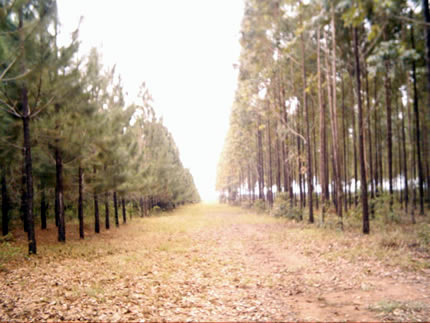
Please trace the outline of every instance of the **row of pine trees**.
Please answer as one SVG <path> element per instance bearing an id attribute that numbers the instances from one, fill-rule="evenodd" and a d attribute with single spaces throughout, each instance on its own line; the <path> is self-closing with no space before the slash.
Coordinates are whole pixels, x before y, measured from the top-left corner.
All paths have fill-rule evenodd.
<path id="1" fill-rule="evenodd" d="M 417 213 L 425 215 L 426 203 L 430 205 L 430 21 L 428 1 L 384 0 L 318 0 L 302 1 L 280 0 L 247 0 L 242 25 L 238 88 L 232 110 L 229 130 L 218 166 L 217 188 L 222 198 L 233 202 L 263 200 L 272 207 L 276 195 L 307 211 L 310 223 L 314 222 L 314 208 L 321 208 L 322 221 L 331 205 L 335 210 L 341 227 L 345 212 L 354 207 L 361 208 L 363 233 L 370 233 L 369 220 L 375 213 L 375 201 L 386 201 L 390 213 L 400 206 L 410 214 L 413 224 Z"/>
<path id="2" fill-rule="evenodd" d="M 78 30 L 73 33 L 72 41 L 66 46 L 59 46 L 57 40 L 60 33 L 56 0 L 0 0 L 0 150 L 2 225 L 2 235 L 7 235 L 12 224 L 22 225 L 28 236 L 30 254 L 37 253 L 35 227 L 40 224 L 41 229 L 46 229 L 51 217 L 58 229 L 58 241 L 66 242 L 66 218 L 78 217 L 80 238 L 84 238 L 84 220 L 91 217 L 96 233 L 100 232 L 102 226 L 109 230 L 111 218 L 119 225 L 121 216 L 123 223 L 127 221 L 126 209 L 138 209 L 141 215 L 147 215 L 149 210 L 156 205 L 166 210 L 181 204 L 197 202 L 200 198 L 189 170 L 185 169 L 180 160 L 178 150 L 171 135 L 152 109 L 152 97 L 143 83 L 139 97 L 139 103 L 126 106 L 121 80 L 113 68 L 104 68 L 97 50 L 93 49 L 88 56 L 81 58 L 77 55 L 79 45 Z"/>

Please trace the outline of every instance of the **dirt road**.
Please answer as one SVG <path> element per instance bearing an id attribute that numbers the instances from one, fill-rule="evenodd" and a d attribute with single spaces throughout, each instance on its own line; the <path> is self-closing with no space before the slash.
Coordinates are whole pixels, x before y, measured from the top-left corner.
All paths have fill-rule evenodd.
<path id="1" fill-rule="evenodd" d="M 75 240 L 61 246 L 48 239 L 39 247 L 39 256 L 16 260 L 12 263 L 3 265 L 0 275 L 0 320 L 94 320 L 113 321 L 117 320 L 184 321 L 287 321 L 303 320 L 338 321 L 424 320 L 430 318 L 430 274 L 427 270 L 408 271 L 372 258 L 364 258 L 359 254 L 347 253 L 357 244 L 366 246 L 367 241 L 359 236 L 336 233 L 329 237 L 320 232 L 325 229 L 311 229 L 267 216 L 250 214 L 240 209 L 214 205 L 199 205 L 183 208 L 166 216 L 134 220 L 129 224 L 83 241 Z M 342 234 L 341 244 L 335 238 Z"/>

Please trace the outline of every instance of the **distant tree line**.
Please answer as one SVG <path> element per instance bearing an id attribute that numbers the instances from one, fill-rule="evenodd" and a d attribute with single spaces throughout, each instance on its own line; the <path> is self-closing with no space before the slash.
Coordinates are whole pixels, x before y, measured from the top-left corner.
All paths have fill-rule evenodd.
<path id="1" fill-rule="evenodd" d="M 11 221 L 19 221 L 28 235 L 30 255 L 37 252 L 35 226 L 46 229 L 51 217 L 58 228 L 58 241 L 66 242 L 66 218 L 78 217 L 80 237 L 84 239 L 84 222 L 91 216 L 96 234 L 104 227 L 110 229 L 112 218 L 116 226 L 127 221 L 127 210 L 137 209 L 142 217 L 148 214 L 149 210 L 155 206 L 165 209 L 170 209 L 182 204 L 198 202 L 200 198 L 191 174 L 181 163 L 178 150 L 172 136 L 152 109 L 152 97 L 143 83 L 139 97 L 141 102 L 126 106 L 120 77 L 115 72 L 115 68 L 103 68 L 98 53 L 94 48 L 86 58 L 78 59 L 77 54 L 79 42 L 77 29 L 73 34 L 73 38 L 69 46 L 57 46 L 59 24 L 56 0 L 0 0 L 0 166 L 2 217 L 2 234 L 8 234 Z"/>

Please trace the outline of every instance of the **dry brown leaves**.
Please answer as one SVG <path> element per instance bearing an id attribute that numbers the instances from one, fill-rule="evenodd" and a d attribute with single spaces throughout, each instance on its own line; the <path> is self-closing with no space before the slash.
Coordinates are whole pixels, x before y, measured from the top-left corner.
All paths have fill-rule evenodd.
<path id="1" fill-rule="evenodd" d="M 47 248 L 44 255 L 31 258 L 0 273 L 0 320 L 16 321 L 20 320 L 115 321 L 288 321 L 301 320 L 362 320 L 405 319 L 423 320 L 430 317 L 430 276 L 428 272 L 407 273 L 395 268 L 388 268 L 375 260 L 365 259 L 360 266 L 342 257 L 326 257 L 336 246 L 335 242 L 328 244 L 310 239 L 296 238 L 286 222 L 263 216 L 248 215 L 241 211 L 218 206 L 195 206 L 183 209 L 175 216 L 135 221 L 106 238 L 95 238 L 88 242 L 73 243 L 62 251 Z M 388 313 L 378 309 L 377 304 L 389 299 L 420 304 L 412 311 L 396 308 Z M 195 227 L 186 223 L 198 223 Z"/>

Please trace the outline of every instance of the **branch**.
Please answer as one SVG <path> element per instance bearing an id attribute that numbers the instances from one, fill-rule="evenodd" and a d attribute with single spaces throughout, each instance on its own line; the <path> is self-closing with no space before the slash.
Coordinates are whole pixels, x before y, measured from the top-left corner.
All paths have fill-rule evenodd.
<path id="1" fill-rule="evenodd" d="M 293 134 L 294 135 L 300 138 L 304 141 L 305 144 L 307 144 L 307 142 L 305 138 L 300 134 L 293 129 L 289 126 L 287 124 L 287 130 Z"/>
<path id="2" fill-rule="evenodd" d="M 15 57 L 15 58 L 2 73 L 0 76 L 0 81 L 2 81 L 4 77 L 9 70 L 15 63 L 17 61 L 17 57 Z"/>
<path id="3" fill-rule="evenodd" d="M 428 23 L 424 21 L 402 16 L 394 15 L 396 16 L 392 16 L 397 19 L 406 21 L 414 23 L 423 25 L 429 27 L 430 27 L 430 23 Z"/>
<path id="4" fill-rule="evenodd" d="M 28 75 L 31 71 L 32 70 L 27 70 L 27 71 L 17 76 L 10 78 L 9 78 L 2 80 L 0 78 L 0 81 L 4 81 L 5 82 L 18 80 Z"/>
<path id="5" fill-rule="evenodd" d="M 21 116 L 16 110 L 15 107 L 12 106 L 6 102 L 4 100 L 0 99 L 0 103 L 1 103 L 5 106 L 0 106 L 0 108 L 7 112 L 16 116 L 19 118 L 22 118 L 22 114 Z"/>
<path id="6" fill-rule="evenodd" d="M 30 118 L 32 118 L 36 117 L 39 113 L 45 109 L 53 102 L 56 97 L 55 96 L 53 97 L 43 106 L 39 109 L 35 111 L 35 112 L 31 114 Z"/>
<path id="7" fill-rule="evenodd" d="M 388 21 L 385 21 L 380 30 L 379 34 L 374 38 L 372 43 L 371 43 L 366 51 L 364 51 L 364 48 L 360 51 L 363 52 L 363 57 L 367 57 L 374 48 L 375 47 L 377 42 L 381 37 L 382 36 L 386 26 L 388 23 Z"/>

